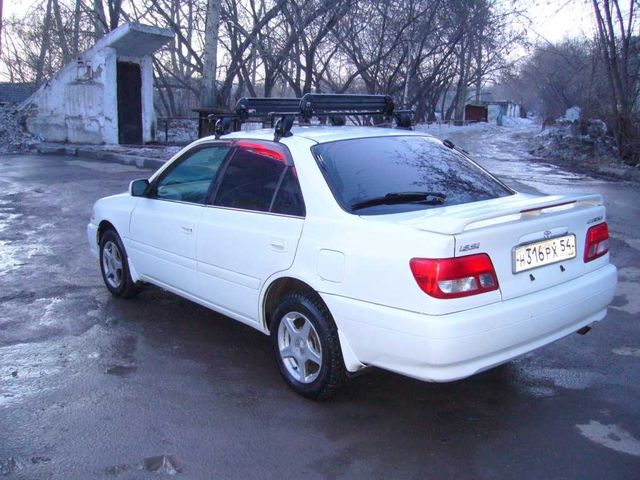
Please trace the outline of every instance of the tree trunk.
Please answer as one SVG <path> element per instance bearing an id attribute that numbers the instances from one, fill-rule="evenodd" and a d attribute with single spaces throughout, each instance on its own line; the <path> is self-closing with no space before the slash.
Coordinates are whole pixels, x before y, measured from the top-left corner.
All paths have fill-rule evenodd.
<path id="1" fill-rule="evenodd" d="M 69 63 L 71 59 L 71 55 L 68 44 L 64 29 L 64 25 L 62 19 L 59 2 L 58 0 L 53 0 L 53 9 L 56 26 L 58 32 L 58 36 L 60 43 L 60 47 L 62 51 L 62 59 L 64 64 Z"/>
<path id="2" fill-rule="evenodd" d="M 475 96 L 475 102 L 478 103 L 481 101 L 482 77 L 482 51 L 483 33 L 481 29 L 478 33 L 477 48 L 475 54 L 476 69 Z"/>
<path id="3" fill-rule="evenodd" d="M 52 4 L 52 0 L 48 0 L 45 17 L 43 25 L 43 36 L 36 69 L 36 81 L 35 79 L 36 88 L 42 84 L 44 77 L 44 73 L 46 56 L 49 50 L 50 44 L 51 18 Z"/>
<path id="4" fill-rule="evenodd" d="M 109 0 L 108 4 L 109 12 L 109 31 L 113 30 L 117 28 L 119 23 L 119 19 L 122 11 L 122 0 Z"/>
<path id="5" fill-rule="evenodd" d="M 200 101 L 201 107 L 213 107 L 217 105 L 216 92 L 217 50 L 220 18 L 221 6 L 221 0 L 208 0 L 205 29 L 205 42 L 203 56 L 203 62 L 202 83 Z"/>
<path id="6" fill-rule="evenodd" d="M 79 42 L 80 28 L 81 6 L 81 0 L 76 0 L 75 5 L 73 23 L 73 28 L 72 43 L 71 47 L 73 56 L 77 56 L 79 52 Z"/>
<path id="7" fill-rule="evenodd" d="M 103 5 L 101 0 L 94 0 L 94 12 L 93 19 L 94 29 L 94 33 L 96 40 L 100 39 L 105 33 L 106 25 L 106 18 Z"/>
<path id="8" fill-rule="evenodd" d="M 624 160 L 633 163 L 637 163 L 638 149 L 632 128 L 633 120 L 633 110 L 638 98 L 637 93 L 633 91 L 633 86 L 638 79 L 637 75 L 633 76 L 629 75 L 630 68 L 629 45 L 634 16 L 634 0 L 630 2 L 628 13 L 628 24 L 626 28 L 618 0 L 603 0 L 601 5 L 599 0 L 592 0 L 598 32 L 598 42 L 604 61 L 609 82 L 612 99 L 610 107 L 612 116 L 612 128 L 619 156 Z"/>

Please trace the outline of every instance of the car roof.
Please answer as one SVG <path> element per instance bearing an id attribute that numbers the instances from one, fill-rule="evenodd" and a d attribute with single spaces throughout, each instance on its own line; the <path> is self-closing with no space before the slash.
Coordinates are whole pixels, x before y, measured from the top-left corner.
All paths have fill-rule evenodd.
<path id="1" fill-rule="evenodd" d="M 422 132 L 417 132 L 403 129 L 378 127 L 356 126 L 321 126 L 313 125 L 311 126 L 294 126 L 291 131 L 293 137 L 287 137 L 287 140 L 297 137 L 300 137 L 317 143 L 321 143 L 351 139 L 390 136 L 402 136 L 411 135 L 432 137 Z M 274 137 L 274 129 L 270 128 L 268 129 L 261 129 L 236 132 L 221 136 L 221 139 L 229 139 L 240 138 L 266 140 L 272 141 Z"/>

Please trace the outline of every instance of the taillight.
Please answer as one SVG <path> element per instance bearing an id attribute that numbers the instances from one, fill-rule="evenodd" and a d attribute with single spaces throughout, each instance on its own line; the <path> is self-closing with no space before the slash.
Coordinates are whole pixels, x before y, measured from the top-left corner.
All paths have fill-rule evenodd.
<path id="1" fill-rule="evenodd" d="M 592 227 L 587 231 L 585 244 L 584 261 L 586 263 L 605 255 L 609 250 L 609 235 L 607 223 L 602 223 Z"/>
<path id="2" fill-rule="evenodd" d="M 237 142 L 237 146 L 243 148 L 256 154 L 269 157 L 282 162 L 286 163 L 286 157 L 283 151 L 280 150 L 275 147 L 270 146 L 257 142 L 256 142 L 242 140 Z"/>
<path id="3" fill-rule="evenodd" d="M 410 267 L 414 277 L 419 286 L 424 292 L 433 297 L 443 299 L 466 297 L 499 289 L 497 277 L 490 257 L 486 254 L 477 254 L 462 257 L 441 259 L 429 259 L 415 258 L 410 261 Z"/>

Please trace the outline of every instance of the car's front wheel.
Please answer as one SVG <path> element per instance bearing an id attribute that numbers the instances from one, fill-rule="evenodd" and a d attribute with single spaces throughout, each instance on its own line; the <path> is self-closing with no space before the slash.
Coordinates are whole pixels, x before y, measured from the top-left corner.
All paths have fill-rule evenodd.
<path id="1" fill-rule="evenodd" d="M 338 337 L 337 328 L 326 306 L 317 296 L 306 292 L 285 294 L 275 309 L 272 315 L 271 336 L 273 348 L 280 371 L 288 385 L 296 392 L 308 398 L 319 400 L 329 398 L 345 383 L 346 373 Z"/>
<path id="2" fill-rule="evenodd" d="M 127 255 L 122 242 L 119 236 L 114 230 L 110 229 L 105 232 L 101 237 L 100 242 L 100 264 L 102 276 L 105 284 L 110 293 L 118 297 L 127 298 L 132 297 L 138 294 L 140 289 L 132 279 L 129 270 Z"/>

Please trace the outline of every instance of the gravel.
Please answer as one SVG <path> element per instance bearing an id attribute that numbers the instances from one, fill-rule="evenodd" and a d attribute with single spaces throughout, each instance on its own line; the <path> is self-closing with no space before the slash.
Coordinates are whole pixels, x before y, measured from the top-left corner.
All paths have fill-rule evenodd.
<path id="1" fill-rule="evenodd" d="M 32 149 L 36 144 L 40 143 L 41 140 L 29 134 L 24 127 L 24 113 L 18 112 L 13 108 L 10 107 L 0 106 L 0 154 L 25 152 Z"/>

